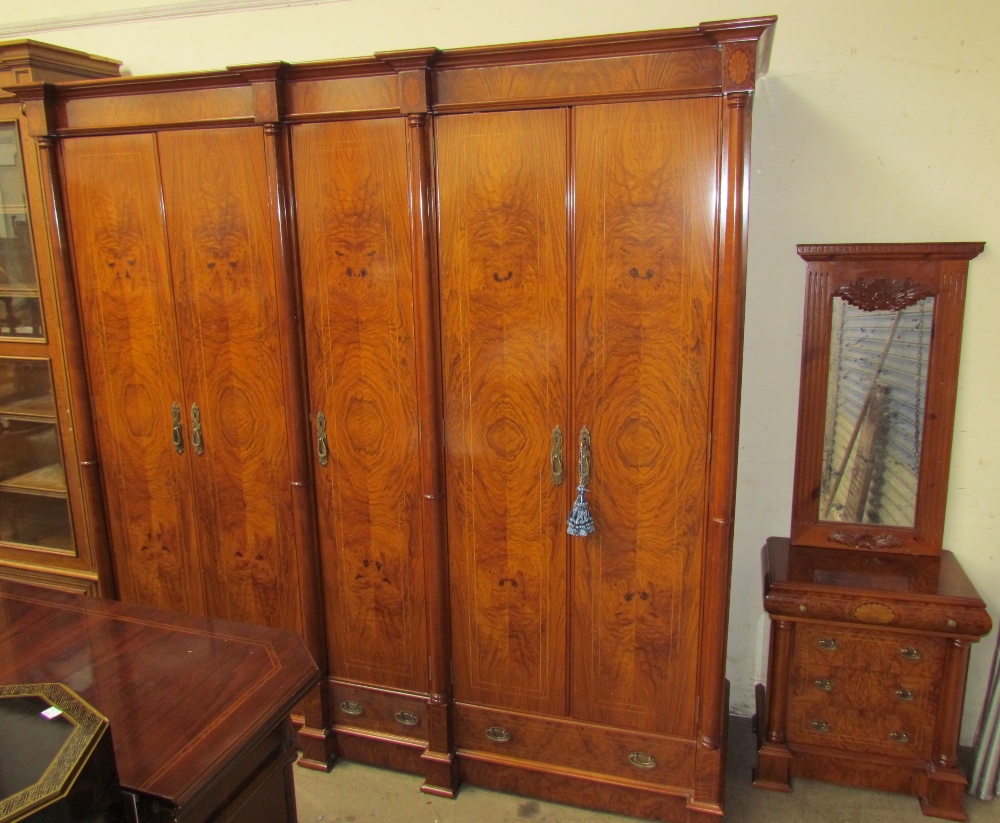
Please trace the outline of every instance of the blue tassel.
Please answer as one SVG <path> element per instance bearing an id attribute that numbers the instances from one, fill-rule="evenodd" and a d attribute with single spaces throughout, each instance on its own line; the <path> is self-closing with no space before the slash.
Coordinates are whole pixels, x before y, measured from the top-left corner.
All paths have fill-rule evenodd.
<path id="1" fill-rule="evenodd" d="M 567 522 L 567 533 L 573 536 L 585 537 L 595 532 L 595 526 L 585 496 L 587 489 L 582 483 L 578 488 L 578 495 L 574 504 Z"/>

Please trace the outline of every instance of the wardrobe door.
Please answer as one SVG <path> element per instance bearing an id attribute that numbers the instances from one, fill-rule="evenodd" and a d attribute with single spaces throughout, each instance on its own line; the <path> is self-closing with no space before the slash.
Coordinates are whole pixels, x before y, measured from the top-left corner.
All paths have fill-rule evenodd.
<path id="1" fill-rule="evenodd" d="M 421 529 L 413 285 L 405 119 L 394 119 L 295 125 L 292 136 L 311 411 L 317 445 L 315 469 L 331 677 L 423 693 L 428 687 L 424 576 Z"/>
<path id="2" fill-rule="evenodd" d="M 182 341 L 181 356 L 186 393 L 185 424 L 190 431 L 188 452 L 195 479 L 195 507 L 186 513 L 199 523 L 208 613 L 228 619 L 301 631 L 294 524 L 292 515 L 290 459 L 280 350 L 284 344 L 279 333 L 274 259 L 262 129 L 232 128 L 164 132 L 158 135 L 164 205 L 168 232 L 176 317 Z"/>
<path id="3" fill-rule="evenodd" d="M 185 454 L 183 395 L 161 205 L 155 137 L 149 134 L 66 139 L 62 144 L 63 172 L 72 248 L 119 594 L 122 600 L 198 613 L 203 611 L 194 524 L 190 514 L 195 506 Z M 180 421 L 175 428 L 172 406 L 176 404 Z"/>
<path id="4" fill-rule="evenodd" d="M 572 713 L 576 719 L 692 737 L 697 717 L 701 585 L 705 531 L 713 360 L 717 166 L 720 114 L 718 100 L 707 98 L 578 107 L 574 112 L 574 156 L 576 183 L 575 276 L 576 426 L 589 426 L 593 440 L 589 501 L 597 531 L 586 539 L 575 538 L 572 601 Z"/>
<path id="5" fill-rule="evenodd" d="M 567 430 L 567 217 L 567 111 L 548 110 L 443 116 L 436 121 L 440 218 L 440 271 L 454 682 L 455 699 L 558 715 L 566 713 L 566 516 L 571 464 L 575 463 L 574 438 Z M 558 426 L 566 443 L 563 459 L 553 456 L 553 435 Z"/>

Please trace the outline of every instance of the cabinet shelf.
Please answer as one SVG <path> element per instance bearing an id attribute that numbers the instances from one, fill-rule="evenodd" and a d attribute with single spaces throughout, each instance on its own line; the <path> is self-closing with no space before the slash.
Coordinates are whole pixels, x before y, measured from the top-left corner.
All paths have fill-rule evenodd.
<path id="1" fill-rule="evenodd" d="M 55 463 L 0 481 L 0 492 L 8 492 L 56 498 L 66 498 L 67 492 L 65 474 L 61 465 Z"/>
<path id="2" fill-rule="evenodd" d="M 0 417 L 11 420 L 56 422 L 56 411 L 52 395 L 37 395 L 12 399 L 0 398 Z"/>
<path id="3" fill-rule="evenodd" d="M 6 283 L 8 284 L 0 284 L 0 298 L 39 298 L 40 294 L 38 287 L 30 284 Z"/>

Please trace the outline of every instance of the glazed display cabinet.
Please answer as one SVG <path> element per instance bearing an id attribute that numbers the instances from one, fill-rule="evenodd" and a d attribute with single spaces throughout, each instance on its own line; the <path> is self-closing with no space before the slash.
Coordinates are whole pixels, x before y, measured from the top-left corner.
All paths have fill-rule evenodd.
<path id="1" fill-rule="evenodd" d="M 0 92 L 0 577 L 93 594 L 114 592 L 114 581 L 107 561 L 98 483 L 85 432 L 90 423 L 87 404 L 74 402 L 72 321 L 65 323 L 47 235 L 50 224 L 44 209 L 44 182 L 40 174 L 36 142 L 28 137 L 21 103 L 13 100 L 11 91 Z M 55 81 L 118 75 L 118 62 L 29 41 L 0 42 L 0 87 L 15 91 L 18 85 L 38 80 Z"/>

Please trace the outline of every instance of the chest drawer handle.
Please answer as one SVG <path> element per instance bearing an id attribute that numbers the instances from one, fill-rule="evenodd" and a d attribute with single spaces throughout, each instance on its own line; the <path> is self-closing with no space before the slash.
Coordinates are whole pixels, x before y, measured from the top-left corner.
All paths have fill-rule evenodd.
<path id="1" fill-rule="evenodd" d="M 822 649 L 826 651 L 832 651 L 838 649 L 838 644 L 836 640 L 829 638 L 823 638 L 817 641 L 817 645 Z"/>
<path id="2" fill-rule="evenodd" d="M 629 760 L 632 765 L 642 769 L 651 769 L 657 767 L 657 761 L 655 757 L 647 753 L 639 752 L 631 752 L 628 757 Z"/>
<path id="3" fill-rule="evenodd" d="M 364 711 L 364 706 L 354 701 L 343 701 L 340 705 L 341 710 L 345 713 L 354 716 L 358 716 L 362 715 Z"/>
<path id="4" fill-rule="evenodd" d="M 894 731 L 889 734 L 889 737 L 893 742 L 901 744 L 906 744 L 910 742 L 910 738 L 908 734 L 904 732 L 900 731 Z"/>
<path id="5" fill-rule="evenodd" d="M 900 652 L 901 656 L 909 660 L 918 660 L 922 659 L 922 653 L 918 650 L 912 647 L 901 647 Z"/>
<path id="6" fill-rule="evenodd" d="M 832 692 L 833 686 L 832 682 L 828 679 L 822 678 L 818 678 L 813 681 L 814 687 L 822 691 Z"/>
<path id="7" fill-rule="evenodd" d="M 815 720 L 810 723 L 810 727 L 817 732 L 825 733 L 829 732 L 830 728 L 829 724 L 823 720 Z"/>
<path id="8" fill-rule="evenodd" d="M 512 737 L 508 731 L 502 727 L 496 726 L 492 726 L 487 729 L 485 733 L 488 739 L 498 743 L 506 743 L 510 741 Z"/>
<path id="9" fill-rule="evenodd" d="M 895 695 L 899 700 L 904 701 L 912 701 L 916 698 L 914 692 L 908 689 L 903 688 L 895 689 Z"/>
<path id="10" fill-rule="evenodd" d="M 402 710 L 404 711 L 399 711 L 394 714 L 394 719 L 399 723 L 405 726 L 416 726 L 419 722 L 418 716 L 408 711 Z"/>

